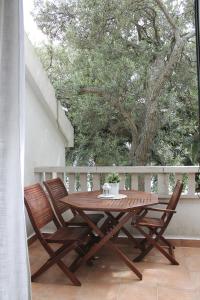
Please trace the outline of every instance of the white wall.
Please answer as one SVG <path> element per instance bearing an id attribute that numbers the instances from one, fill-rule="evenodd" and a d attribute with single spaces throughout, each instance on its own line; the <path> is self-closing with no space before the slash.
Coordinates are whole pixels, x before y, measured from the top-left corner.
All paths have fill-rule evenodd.
<path id="1" fill-rule="evenodd" d="M 176 210 L 177 212 L 174 216 L 168 228 L 167 227 L 166 235 L 173 238 L 197 239 L 200 240 L 200 199 L 196 198 L 198 199 L 181 199 L 178 205 Z"/>
<path id="2" fill-rule="evenodd" d="M 65 166 L 65 142 L 62 136 L 54 125 L 51 120 L 48 116 L 43 106 L 38 100 L 33 90 L 28 82 L 26 82 L 26 118 L 25 149 L 25 185 L 29 185 L 35 183 L 34 168 L 38 166 L 42 165 L 46 166 L 54 164 L 57 166 Z"/>
<path id="3" fill-rule="evenodd" d="M 25 186 L 33 184 L 37 181 L 34 172 L 34 168 L 40 166 L 45 166 L 54 165 L 58 167 L 65 167 L 65 147 L 73 146 L 73 141 L 74 133 L 72 125 L 65 115 L 60 104 L 56 101 L 54 90 L 40 62 L 35 53 L 30 41 L 26 38 L 25 41 L 26 78 L 25 111 L 26 116 L 25 133 L 25 168 L 24 172 L 25 176 L 24 181 Z M 33 232 L 28 216 L 26 216 L 27 222 L 27 231 L 29 237 Z"/>

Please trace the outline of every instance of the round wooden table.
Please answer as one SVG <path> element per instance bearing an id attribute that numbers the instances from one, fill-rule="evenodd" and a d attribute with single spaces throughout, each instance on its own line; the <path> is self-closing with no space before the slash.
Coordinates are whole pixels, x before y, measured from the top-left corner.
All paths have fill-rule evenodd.
<path id="1" fill-rule="evenodd" d="M 112 238 L 122 230 L 128 237 L 130 239 L 136 243 L 137 242 L 124 226 L 127 222 L 146 206 L 154 205 L 158 203 L 158 196 L 155 194 L 144 192 L 131 190 L 129 191 L 120 191 L 121 194 L 127 195 L 127 198 L 122 199 L 118 200 L 110 199 L 99 199 L 98 196 L 100 193 L 100 191 L 87 192 L 80 192 L 71 194 L 65 197 L 60 200 L 66 204 L 78 213 L 88 224 L 99 237 L 99 242 L 94 244 L 86 254 L 77 262 L 76 269 L 81 265 L 92 257 L 106 244 L 119 255 L 119 256 L 127 265 L 139 278 L 141 281 L 142 275 L 132 262 L 112 240 Z M 103 211 L 106 216 L 104 223 L 99 227 L 91 221 L 87 214 L 83 211 Z M 118 212 L 117 216 L 113 216 L 112 212 Z"/>
<path id="2" fill-rule="evenodd" d="M 79 192 L 71 194 L 65 197 L 60 200 L 65 203 L 72 208 L 83 209 L 87 211 L 117 211 L 117 212 L 134 210 L 138 208 L 156 204 L 158 203 L 158 197 L 156 194 L 132 190 L 127 191 L 120 191 L 120 194 L 124 194 L 128 197 L 123 199 L 118 200 L 97 198 L 101 193 L 100 191 L 84 192 Z"/>

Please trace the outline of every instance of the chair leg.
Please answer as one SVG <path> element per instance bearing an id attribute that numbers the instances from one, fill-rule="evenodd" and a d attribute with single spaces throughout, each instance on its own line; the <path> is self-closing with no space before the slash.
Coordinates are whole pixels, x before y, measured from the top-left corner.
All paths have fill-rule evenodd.
<path id="1" fill-rule="evenodd" d="M 81 286 L 81 283 L 75 275 L 66 267 L 64 263 L 60 261 L 60 262 L 57 263 L 64 273 L 68 276 L 72 283 L 76 286 Z"/>
<path id="2" fill-rule="evenodd" d="M 134 262 L 140 262 L 153 248 L 152 244 L 151 246 L 150 244 L 148 247 L 141 252 L 138 256 L 133 259 Z"/>
<path id="3" fill-rule="evenodd" d="M 173 245 L 167 240 L 162 236 L 160 236 L 161 242 L 162 240 L 164 244 L 167 245 L 169 252 L 170 255 L 175 259 L 174 251 L 175 247 L 174 245 Z"/>
<path id="4" fill-rule="evenodd" d="M 148 243 L 148 239 L 147 238 L 143 238 L 141 242 L 139 244 L 139 248 L 144 251 L 147 247 L 146 246 Z M 149 228 L 149 234 L 152 238 L 153 234 L 157 233 L 156 232 L 156 230 L 154 230 L 151 228 Z"/>
<path id="5" fill-rule="evenodd" d="M 139 242 L 133 237 L 125 227 L 124 227 L 120 230 L 124 232 L 130 241 L 134 243 L 136 249 L 137 248 L 142 249 Z"/>
<path id="6" fill-rule="evenodd" d="M 55 253 L 49 258 L 43 266 L 41 266 L 39 270 L 38 270 L 31 276 L 31 280 L 33 281 L 39 276 L 46 271 L 52 266 L 55 264 L 57 264 L 63 272 L 67 275 L 74 285 L 79 286 L 82 284 L 80 282 L 77 278 L 67 267 L 61 260 L 67 253 L 73 249 L 74 249 L 74 245 L 71 245 L 63 250 L 63 251 L 56 255 Z"/>
<path id="7" fill-rule="evenodd" d="M 140 259 L 140 260 L 150 252 L 153 247 L 157 248 L 173 265 L 179 265 L 179 264 L 173 256 L 174 255 L 171 255 L 166 251 L 163 249 L 163 247 L 158 244 L 158 242 L 161 236 L 161 231 L 159 235 L 158 233 L 155 239 L 154 239 L 138 226 L 135 227 L 147 238 L 147 239 L 150 245 L 149 246 L 149 247 L 137 257 L 136 256 L 136 260 L 134 258 L 134 261 L 139 261 L 138 259 Z"/>
<path id="8" fill-rule="evenodd" d="M 82 248 L 84 247 L 78 246 L 75 248 L 75 252 L 80 256 L 84 256 L 85 254 L 85 250 Z"/>
<path id="9" fill-rule="evenodd" d="M 84 247 L 80 245 L 76 248 L 76 251 L 79 255 L 72 263 L 69 267 L 69 269 L 71 272 L 75 272 L 77 268 L 75 267 L 77 266 L 79 262 L 86 253 L 90 250 L 93 245 L 99 241 L 99 237 L 95 237 L 94 235 L 95 238 L 92 237 L 86 246 Z M 97 259 L 95 257 L 91 257 L 86 263 L 89 267 L 93 266 L 93 260 Z"/>
<path id="10" fill-rule="evenodd" d="M 160 239 L 170 248 L 175 249 L 175 246 L 173 245 L 167 240 L 162 236 L 160 236 Z"/>
<path id="11" fill-rule="evenodd" d="M 139 246 L 139 248 L 142 250 L 146 249 L 145 248 L 146 242 L 147 244 L 147 240 L 148 239 L 144 238 L 140 241 Z"/>
<path id="12" fill-rule="evenodd" d="M 74 274 L 70 271 L 68 269 L 63 262 L 60 261 L 56 262 L 50 259 L 42 266 L 42 267 L 31 276 L 31 281 L 33 281 L 39 276 L 46 271 L 53 265 L 56 263 L 57 263 L 61 270 L 67 275 L 74 285 L 79 286 L 81 286 L 81 284 L 80 282 Z"/>

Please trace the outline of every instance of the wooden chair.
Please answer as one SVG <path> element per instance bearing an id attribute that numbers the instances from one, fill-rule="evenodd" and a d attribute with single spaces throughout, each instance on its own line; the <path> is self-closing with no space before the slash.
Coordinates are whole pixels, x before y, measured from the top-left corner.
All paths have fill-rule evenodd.
<path id="1" fill-rule="evenodd" d="M 58 221 L 54 213 L 47 197 L 43 189 L 40 184 L 35 184 L 25 188 L 24 191 L 24 195 L 25 203 L 30 220 L 37 236 L 45 250 L 47 251 L 50 257 L 31 277 L 32 281 L 36 279 L 40 275 L 56 263 L 60 268 L 70 279 L 74 285 L 80 286 L 81 284 L 77 278 L 63 262 L 61 259 L 72 250 L 82 251 L 81 247 L 88 237 L 88 229 L 75 227 L 71 228 L 61 226 Z M 42 230 L 43 227 L 53 221 L 56 227 L 56 231 L 53 233 L 43 233 Z M 51 243 L 57 243 L 62 245 L 55 252 L 49 244 Z"/>
<path id="2" fill-rule="evenodd" d="M 63 226 L 87 226 L 88 228 L 88 225 L 83 218 L 74 211 L 70 209 L 67 205 L 61 202 L 60 199 L 66 196 L 68 196 L 68 193 L 63 182 L 60 178 L 57 178 L 49 180 L 43 182 L 47 190 L 52 202 L 54 208 L 59 220 Z M 104 216 L 103 214 L 95 214 L 89 213 L 91 214 L 87 214 L 87 215 L 93 223 L 97 224 Z M 73 217 L 68 221 L 65 220 L 62 215 L 66 210 L 71 210 L 73 214 Z"/>
<path id="3" fill-rule="evenodd" d="M 164 205 L 168 206 L 164 208 L 149 207 L 145 208 L 139 216 L 133 221 L 132 225 L 145 237 L 140 244 L 138 248 L 142 249 L 140 254 L 133 260 L 136 262 L 141 261 L 154 247 L 158 249 L 172 264 L 177 265 L 179 264 L 175 258 L 174 253 L 174 247 L 169 241 L 165 239 L 163 235 L 169 224 L 173 216 L 176 211 L 175 210 L 177 205 L 180 198 L 183 187 L 183 184 L 178 180 L 175 187 L 169 202 L 170 203 L 160 202 L 158 203 Z M 162 213 L 162 215 L 158 218 L 151 217 L 147 215 L 149 212 Z M 149 232 L 144 231 L 143 227 L 148 229 Z M 168 251 L 164 250 L 166 246 Z M 162 242 L 162 246 L 160 243 L 158 242 Z"/>

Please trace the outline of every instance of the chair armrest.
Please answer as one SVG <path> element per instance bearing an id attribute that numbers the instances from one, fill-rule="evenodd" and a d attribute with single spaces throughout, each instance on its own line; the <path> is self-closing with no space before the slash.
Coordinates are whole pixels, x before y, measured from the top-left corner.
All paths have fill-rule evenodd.
<path id="1" fill-rule="evenodd" d="M 168 205 L 168 202 L 164 202 L 160 201 L 162 202 L 158 202 L 158 206 L 159 204 L 164 205 Z"/>
<path id="2" fill-rule="evenodd" d="M 144 209 L 140 209 L 142 210 L 132 218 L 131 224 L 133 225 L 144 217 L 145 217 L 148 212 L 149 211 L 145 208 L 142 208 Z"/>
<path id="3" fill-rule="evenodd" d="M 174 210 L 169 209 L 165 209 L 157 208 L 150 207 L 145 209 L 148 211 L 154 211 L 161 212 L 172 213 L 176 213 L 176 211 Z"/>

